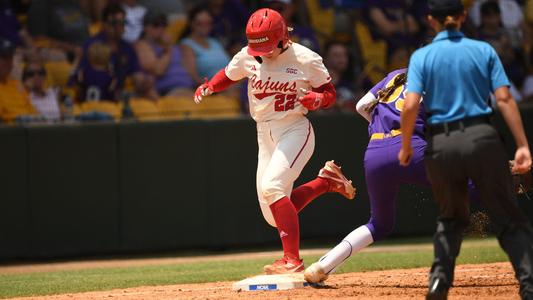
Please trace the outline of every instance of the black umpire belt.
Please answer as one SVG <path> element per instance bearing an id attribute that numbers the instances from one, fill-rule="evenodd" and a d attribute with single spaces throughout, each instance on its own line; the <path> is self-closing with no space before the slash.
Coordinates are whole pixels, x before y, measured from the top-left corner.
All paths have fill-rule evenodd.
<path id="1" fill-rule="evenodd" d="M 463 131 L 465 128 L 476 125 L 483 124 L 490 124 L 490 118 L 486 114 L 482 116 L 466 118 L 454 121 L 431 125 L 428 126 L 428 134 L 434 135 L 444 133 L 448 134 L 450 132 L 459 130 Z"/>

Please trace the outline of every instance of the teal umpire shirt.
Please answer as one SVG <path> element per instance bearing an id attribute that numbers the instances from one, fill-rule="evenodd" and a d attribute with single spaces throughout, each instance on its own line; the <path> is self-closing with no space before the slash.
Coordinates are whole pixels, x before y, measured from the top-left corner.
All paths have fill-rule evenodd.
<path id="1" fill-rule="evenodd" d="M 415 51 L 411 57 L 408 72 L 408 92 L 414 92 L 423 96 L 429 124 L 437 124 L 454 121 L 466 118 L 491 114 L 492 110 L 488 103 L 490 93 L 502 86 L 509 86 L 510 84 L 502 65 L 495 51 L 488 43 L 466 38 L 462 32 L 453 30 L 444 30 L 437 34 L 432 43 Z"/>

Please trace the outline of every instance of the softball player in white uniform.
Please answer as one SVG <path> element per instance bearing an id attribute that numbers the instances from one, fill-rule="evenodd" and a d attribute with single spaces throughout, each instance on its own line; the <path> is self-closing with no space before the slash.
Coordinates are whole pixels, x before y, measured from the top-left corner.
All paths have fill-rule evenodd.
<path id="1" fill-rule="evenodd" d="M 258 156 L 258 163 L 256 184 L 261 210 L 266 221 L 278 229 L 284 250 L 284 258 L 264 267 L 266 274 L 299 272 L 304 270 L 304 265 L 299 256 L 299 235 L 298 212 L 315 198 L 326 192 L 337 192 L 350 199 L 354 198 L 355 190 L 332 160 L 321 169 L 317 178 L 293 190 L 293 184 L 312 155 L 316 143 L 312 125 L 305 116 L 308 111 L 331 106 L 335 101 L 335 90 L 330 81 L 330 76 L 319 55 L 305 47 L 289 40 L 287 26 L 279 13 L 270 9 L 260 9 L 250 16 L 246 30 L 248 45 L 235 55 L 229 64 L 209 81 L 200 86 L 195 93 L 195 102 L 200 102 L 203 96 L 226 89 L 229 85 L 248 77 L 248 96 L 251 117 L 257 122 Z"/>

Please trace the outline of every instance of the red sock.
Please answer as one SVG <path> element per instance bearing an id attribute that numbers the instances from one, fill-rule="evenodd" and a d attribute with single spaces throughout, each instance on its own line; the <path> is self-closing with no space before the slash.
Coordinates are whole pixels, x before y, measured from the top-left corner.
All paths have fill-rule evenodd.
<path id="1" fill-rule="evenodd" d="M 300 238 L 298 214 L 294 206 L 287 196 L 270 205 L 270 208 L 277 226 L 278 231 L 280 235 L 285 256 L 299 259 L 299 246 Z"/>
<path id="2" fill-rule="evenodd" d="M 295 208 L 299 212 L 308 204 L 313 200 L 319 196 L 327 192 L 329 188 L 329 184 L 327 180 L 319 177 L 300 186 L 293 190 L 291 196 L 291 200 Z"/>

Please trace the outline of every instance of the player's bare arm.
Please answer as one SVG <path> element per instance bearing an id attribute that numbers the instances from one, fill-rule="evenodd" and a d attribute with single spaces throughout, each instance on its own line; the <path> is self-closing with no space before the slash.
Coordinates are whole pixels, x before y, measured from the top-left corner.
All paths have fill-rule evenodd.
<path id="1" fill-rule="evenodd" d="M 502 114 L 514 137 L 517 148 L 515 155 L 515 161 L 512 172 L 522 174 L 528 172 L 531 168 L 531 155 L 526 136 L 524 131 L 520 114 L 517 105 L 509 91 L 508 87 L 503 86 L 496 89 L 494 93 L 498 107 Z"/>
<path id="2" fill-rule="evenodd" d="M 402 147 L 398 155 L 398 159 L 400 163 L 400 165 L 405 166 L 409 165 L 412 156 L 413 150 L 411 144 L 411 138 L 414 130 L 415 124 L 416 119 L 419 108 L 421 96 L 416 93 L 407 93 L 407 95 L 401 116 Z"/>

